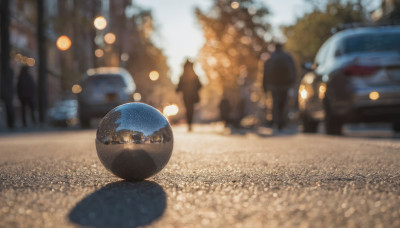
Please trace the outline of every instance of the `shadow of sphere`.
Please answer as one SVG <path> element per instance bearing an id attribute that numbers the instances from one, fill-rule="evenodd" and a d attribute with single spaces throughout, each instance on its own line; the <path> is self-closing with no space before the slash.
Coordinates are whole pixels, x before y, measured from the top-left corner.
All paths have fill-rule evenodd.
<path id="1" fill-rule="evenodd" d="M 103 227 L 136 227 L 150 224 L 154 221 L 162 216 L 166 207 L 166 194 L 161 186 L 151 181 L 134 182 L 128 182 L 122 181 L 109 184 L 93 193 L 82 200 L 73 208 L 69 214 L 70 221 L 78 225 L 102 228 Z"/>

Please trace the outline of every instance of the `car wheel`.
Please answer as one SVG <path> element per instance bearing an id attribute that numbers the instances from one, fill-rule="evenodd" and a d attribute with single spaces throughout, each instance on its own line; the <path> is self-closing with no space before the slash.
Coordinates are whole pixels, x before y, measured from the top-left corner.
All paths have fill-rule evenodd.
<path id="1" fill-rule="evenodd" d="M 393 127 L 392 127 L 394 132 L 396 133 L 400 133 L 400 122 L 395 122 L 394 124 L 393 122 Z"/>
<path id="2" fill-rule="evenodd" d="M 81 128 L 90 128 L 90 118 L 86 116 L 82 115 L 80 115 L 80 122 Z"/>
<path id="3" fill-rule="evenodd" d="M 303 132 L 306 133 L 316 133 L 318 128 L 318 122 L 312 119 L 308 114 L 304 113 L 300 116 L 302 116 Z"/>
<path id="4" fill-rule="evenodd" d="M 328 110 L 326 110 L 325 121 L 325 130 L 327 134 L 332 135 L 342 135 L 342 131 L 343 123 L 339 117 L 332 115 L 332 113 Z"/>

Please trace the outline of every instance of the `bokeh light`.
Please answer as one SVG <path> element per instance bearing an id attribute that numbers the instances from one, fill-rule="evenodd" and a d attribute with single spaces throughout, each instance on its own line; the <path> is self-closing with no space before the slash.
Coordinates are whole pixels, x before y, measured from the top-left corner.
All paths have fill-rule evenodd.
<path id="1" fill-rule="evenodd" d="M 255 8 L 251 6 L 251 7 L 248 8 L 248 13 L 251 15 L 255 15 L 257 12 L 256 8 Z"/>
<path id="2" fill-rule="evenodd" d="M 33 67 L 35 64 L 35 59 L 31 58 L 27 58 L 26 62 L 28 66 Z"/>
<path id="3" fill-rule="evenodd" d="M 57 48 L 62 51 L 64 51 L 68 50 L 71 46 L 71 41 L 68 36 L 63 35 L 59 37 L 56 42 Z"/>
<path id="4" fill-rule="evenodd" d="M 81 93 L 82 89 L 82 87 L 80 85 L 76 84 L 72 86 L 72 93 L 77 94 Z"/>
<path id="5" fill-rule="evenodd" d="M 211 66 L 215 66 L 218 62 L 216 58 L 214 57 L 208 57 L 207 60 L 207 64 Z"/>
<path id="6" fill-rule="evenodd" d="M 21 61 L 22 57 L 22 55 L 18 53 L 18 54 L 15 55 L 15 60 L 17 61 Z"/>
<path id="7" fill-rule="evenodd" d="M 125 61 L 124 62 L 128 61 L 129 57 L 129 54 L 125 53 L 122 53 L 121 56 L 121 61 Z"/>
<path id="8" fill-rule="evenodd" d="M 255 102 L 254 103 L 258 101 L 260 97 L 259 96 L 257 93 L 253 92 L 252 94 L 251 92 L 250 98 L 251 102 Z"/>
<path id="9" fill-rule="evenodd" d="M 109 44 L 113 44 L 116 40 L 116 37 L 114 33 L 107 33 L 104 37 L 104 39 L 105 43 Z"/>
<path id="10" fill-rule="evenodd" d="M 23 64 L 27 64 L 27 59 L 29 59 L 25 56 L 23 56 L 21 60 L 22 65 Z"/>
<path id="11" fill-rule="evenodd" d="M 235 9 L 239 8 L 239 4 L 240 6 L 239 2 L 234 1 L 234 2 L 231 3 L 231 7 L 234 9 Z"/>
<path id="12" fill-rule="evenodd" d="M 101 49 L 96 49 L 95 52 L 95 56 L 99 58 L 103 57 L 104 55 L 104 51 Z"/>
<path id="13" fill-rule="evenodd" d="M 98 16 L 100 17 L 95 18 L 94 23 L 94 25 L 96 29 L 101 30 L 105 29 L 107 25 L 107 21 L 106 20 L 103 16 Z"/>
<path id="14" fill-rule="evenodd" d="M 322 99 L 325 97 L 326 89 L 326 85 L 325 83 L 321 83 L 319 89 L 319 95 L 318 93 L 319 99 L 323 100 Z"/>
<path id="15" fill-rule="evenodd" d="M 306 89 L 305 85 L 300 85 L 299 91 L 300 95 L 300 96 L 302 99 L 306 99 L 308 97 L 308 93 Z"/>
<path id="16" fill-rule="evenodd" d="M 163 112 L 164 116 L 173 116 L 178 114 L 179 110 L 178 106 L 175 104 L 171 104 L 173 105 L 169 105 L 165 107 L 164 106 Z"/>
<path id="17" fill-rule="evenodd" d="M 14 53 L 10 53 L 10 57 L 14 58 L 15 61 L 25 65 L 27 65 L 31 67 L 35 66 L 36 60 L 33 58 L 25 56 L 19 53 L 15 54 L 15 51 Z"/>
<path id="18" fill-rule="evenodd" d="M 380 94 L 376 91 L 372 91 L 374 92 L 369 93 L 369 98 L 372 100 L 378 100 L 380 96 Z"/>
<path id="19" fill-rule="evenodd" d="M 153 81 L 155 81 L 159 79 L 159 73 L 156 71 L 151 71 L 149 75 L 149 78 Z"/>
<path id="20" fill-rule="evenodd" d="M 138 93 L 134 93 L 133 96 L 134 101 L 138 101 L 137 102 L 141 100 L 142 98 L 141 94 L 137 92 Z"/>

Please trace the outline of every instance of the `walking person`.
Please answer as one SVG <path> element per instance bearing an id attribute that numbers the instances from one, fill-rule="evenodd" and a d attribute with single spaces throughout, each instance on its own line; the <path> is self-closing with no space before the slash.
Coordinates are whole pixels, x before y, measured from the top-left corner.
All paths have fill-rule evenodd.
<path id="1" fill-rule="evenodd" d="M 194 105 L 200 101 L 200 99 L 198 91 L 202 86 L 200 82 L 198 77 L 194 71 L 193 67 L 193 63 L 188 59 L 184 65 L 183 73 L 180 78 L 176 91 L 183 93 L 183 99 L 186 111 L 186 118 L 188 126 L 188 131 L 192 131 L 192 126 L 194 111 Z"/>
<path id="2" fill-rule="evenodd" d="M 36 123 L 35 113 L 36 105 L 36 84 L 32 76 L 29 72 L 29 70 L 28 66 L 23 66 L 21 69 L 18 80 L 17 85 L 17 93 L 21 104 L 22 114 L 22 122 L 24 127 L 27 127 L 26 114 L 27 109 L 29 109 L 31 117 L 32 123 Z"/>
<path id="3" fill-rule="evenodd" d="M 273 126 L 278 128 L 278 130 L 282 130 L 286 123 L 286 117 L 285 112 L 287 104 L 288 96 L 288 92 L 290 88 L 294 85 L 296 77 L 295 69 L 295 65 L 292 57 L 288 53 L 284 52 L 282 44 L 277 43 L 275 46 L 275 51 L 272 53 L 270 58 L 265 62 L 264 67 L 263 88 L 265 92 L 270 91 L 272 96 L 273 102 Z"/>

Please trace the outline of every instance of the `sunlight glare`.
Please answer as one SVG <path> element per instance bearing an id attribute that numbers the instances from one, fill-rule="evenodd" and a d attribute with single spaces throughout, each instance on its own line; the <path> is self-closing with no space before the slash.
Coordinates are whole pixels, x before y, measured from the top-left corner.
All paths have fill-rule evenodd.
<path id="1" fill-rule="evenodd" d="M 178 114 L 179 110 L 178 106 L 175 104 L 171 104 L 173 105 L 169 105 L 165 107 L 164 106 L 163 113 L 164 115 L 168 117 L 169 116 L 173 116 Z"/>

